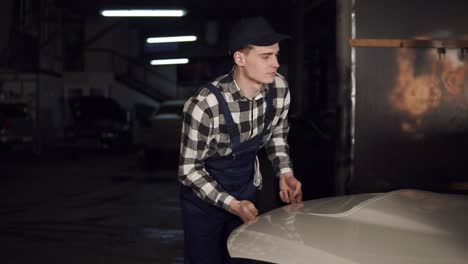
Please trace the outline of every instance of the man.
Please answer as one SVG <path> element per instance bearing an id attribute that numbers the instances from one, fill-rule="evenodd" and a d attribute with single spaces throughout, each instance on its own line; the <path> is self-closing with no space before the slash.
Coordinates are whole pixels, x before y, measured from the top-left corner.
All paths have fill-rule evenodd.
<path id="1" fill-rule="evenodd" d="M 235 63 L 232 72 L 218 78 L 201 89 L 185 103 L 179 170 L 179 179 L 182 183 L 181 194 L 181 201 L 185 239 L 185 263 L 245 263 L 238 259 L 230 259 L 226 244 L 229 234 L 242 223 L 254 220 L 258 214 L 257 205 L 257 196 L 262 183 L 257 156 L 258 149 L 264 147 L 279 178 L 280 198 L 284 203 L 302 203 L 301 183 L 294 177 L 286 140 L 289 128 L 287 116 L 290 102 L 290 96 L 286 80 L 277 73 L 278 65 L 279 41 L 288 37 L 275 31 L 263 17 L 241 19 L 233 28 L 229 37 L 229 51 Z"/>

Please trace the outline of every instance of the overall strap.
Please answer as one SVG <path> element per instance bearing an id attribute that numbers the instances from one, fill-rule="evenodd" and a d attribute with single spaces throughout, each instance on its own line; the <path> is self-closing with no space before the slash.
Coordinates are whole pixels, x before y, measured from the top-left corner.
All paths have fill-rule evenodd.
<path id="1" fill-rule="evenodd" d="M 265 113 L 264 126 L 262 133 L 263 134 L 265 134 L 268 128 L 268 127 L 274 118 L 275 116 L 276 110 L 274 106 L 273 101 L 276 97 L 276 89 L 274 88 L 272 84 L 270 84 L 269 87 L 268 91 L 265 98 L 267 105 Z"/>
<path id="2" fill-rule="evenodd" d="M 233 146 L 240 144 L 240 135 L 236 124 L 234 123 L 231 112 L 225 99 L 222 95 L 218 88 L 211 83 L 208 83 L 206 87 L 215 95 L 218 101 L 219 109 L 220 111 L 223 115 L 226 122 L 227 127 L 230 138 Z"/>

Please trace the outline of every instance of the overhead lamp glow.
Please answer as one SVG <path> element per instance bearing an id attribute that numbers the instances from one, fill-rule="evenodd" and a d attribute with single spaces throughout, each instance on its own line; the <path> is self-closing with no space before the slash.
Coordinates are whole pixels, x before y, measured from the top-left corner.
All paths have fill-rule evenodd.
<path id="1" fill-rule="evenodd" d="M 152 66 L 153 65 L 167 65 L 182 64 L 186 64 L 190 61 L 186 58 L 179 58 L 177 59 L 169 59 L 153 60 L 150 62 Z"/>
<path id="2" fill-rule="evenodd" d="M 178 9 L 170 10 L 162 10 L 156 9 L 152 10 L 148 9 L 130 9 L 126 10 L 105 10 L 101 11 L 101 14 L 106 17 L 181 17 L 185 15 L 187 11 L 181 9 L 177 10 Z"/>
<path id="3" fill-rule="evenodd" d="M 147 43 L 163 43 L 182 42 L 189 42 L 196 41 L 198 37 L 191 35 L 188 36 L 182 36 L 164 37 L 152 37 L 147 39 Z"/>

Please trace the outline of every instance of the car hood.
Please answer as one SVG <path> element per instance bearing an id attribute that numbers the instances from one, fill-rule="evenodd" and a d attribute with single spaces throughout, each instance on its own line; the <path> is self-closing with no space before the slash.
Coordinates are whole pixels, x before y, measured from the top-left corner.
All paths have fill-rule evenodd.
<path id="1" fill-rule="evenodd" d="M 248 258 L 276 263 L 321 263 L 345 264 L 356 263 L 365 264 L 386 263 L 445 263 L 467 263 L 468 257 L 468 196 L 441 194 L 416 190 L 401 190 L 387 193 L 348 195 L 307 201 L 301 204 L 284 206 L 259 216 L 254 222 L 240 226 L 228 238 L 228 250 L 232 257 Z"/>

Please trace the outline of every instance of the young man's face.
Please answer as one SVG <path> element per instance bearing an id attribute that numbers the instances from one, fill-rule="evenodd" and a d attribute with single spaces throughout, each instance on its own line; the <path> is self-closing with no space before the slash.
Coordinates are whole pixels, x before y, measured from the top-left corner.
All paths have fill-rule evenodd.
<path id="1" fill-rule="evenodd" d="M 243 67 L 246 77 L 254 82 L 261 84 L 268 84 L 273 82 L 277 71 L 279 67 L 278 58 L 279 48 L 279 44 L 277 43 L 270 46 L 254 46 L 250 49 L 240 52 L 241 59 L 235 58 L 236 62 L 239 66 Z"/>

